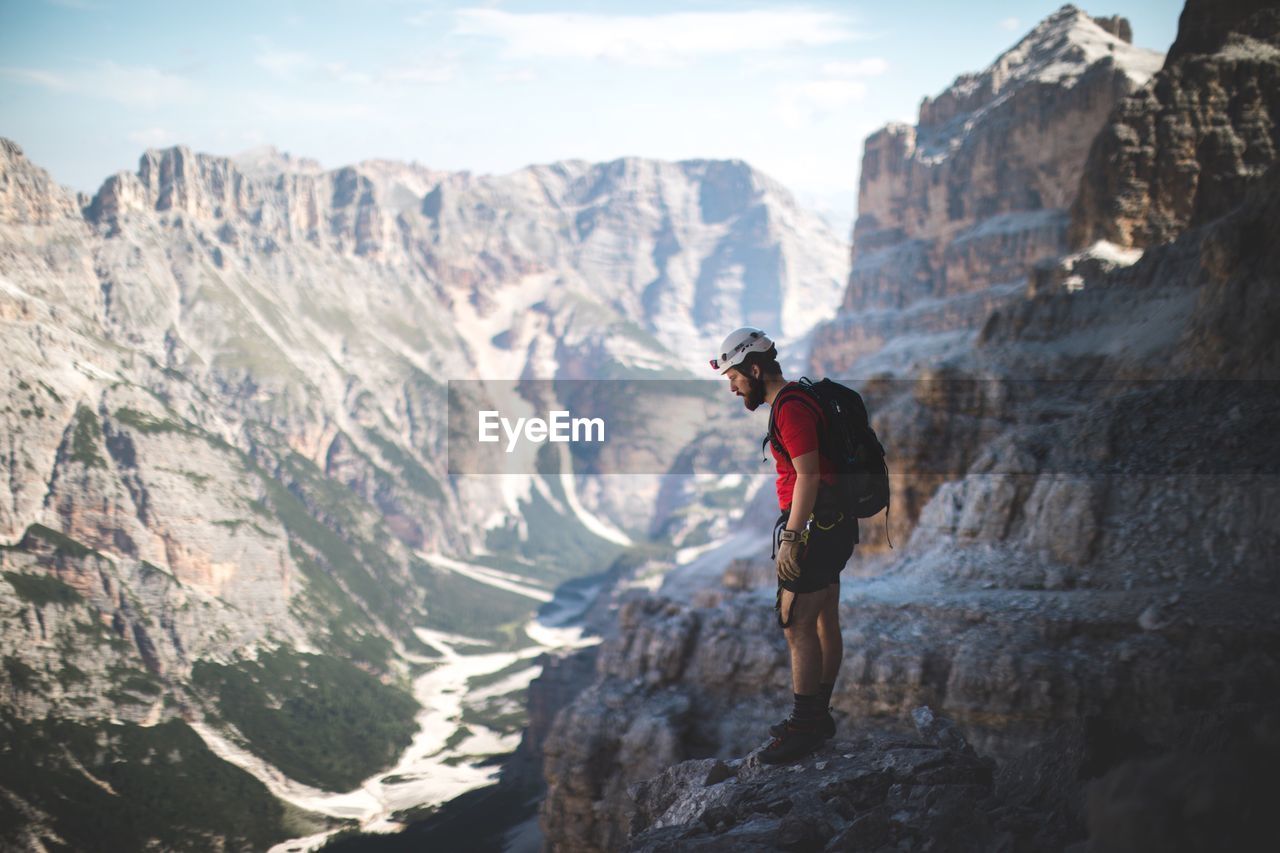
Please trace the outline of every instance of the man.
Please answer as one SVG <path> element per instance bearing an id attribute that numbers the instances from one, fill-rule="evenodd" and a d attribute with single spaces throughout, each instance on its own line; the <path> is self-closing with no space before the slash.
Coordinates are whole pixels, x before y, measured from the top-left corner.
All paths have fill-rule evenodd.
<path id="1" fill-rule="evenodd" d="M 812 396 L 784 378 L 773 342 L 759 328 L 743 327 L 728 335 L 711 365 L 729 379 L 730 388 L 750 412 L 767 403 L 772 411 L 770 436 L 777 474 L 776 488 L 781 512 L 774 534 L 778 589 L 777 607 L 790 652 L 794 707 L 789 719 L 770 727 L 774 739 L 760 754 L 765 763 L 783 763 L 810 754 L 836 732 L 828 705 L 843 657 L 843 645 L 839 624 L 839 576 L 859 539 L 856 519 L 828 507 L 834 476 L 834 466 L 819 453 L 819 437 L 826 423 L 821 409 Z"/>

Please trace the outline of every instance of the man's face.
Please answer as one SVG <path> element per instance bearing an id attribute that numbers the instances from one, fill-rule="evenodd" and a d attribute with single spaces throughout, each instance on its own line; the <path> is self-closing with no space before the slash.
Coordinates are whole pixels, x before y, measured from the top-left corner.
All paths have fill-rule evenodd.
<path id="1" fill-rule="evenodd" d="M 765 402 L 765 390 L 763 380 L 753 375 L 741 371 L 736 367 L 732 367 L 724 374 L 728 377 L 731 391 L 737 396 L 741 397 L 748 411 L 754 411 Z"/>

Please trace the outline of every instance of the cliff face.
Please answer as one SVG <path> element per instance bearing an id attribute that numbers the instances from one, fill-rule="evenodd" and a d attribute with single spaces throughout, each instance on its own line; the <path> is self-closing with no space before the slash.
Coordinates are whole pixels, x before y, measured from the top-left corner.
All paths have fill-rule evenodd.
<path id="1" fill-rule="evenodd" d="M 898 551 L 869 560 L 881 522 L 864 525 L 861 568 L 879 576 L 844 585 L 841 610 L 846 658 L 833 698 L 841 733 L 902 726 L 910 709 L 924 702 L 955 720 L 978 752 L 993 759 L 995 799 L 1038 817 L 1005 839 L 1009 849 L 1164 850 L 1193 835 L 1202 848 L 1257 844 L 1269 831 L 1243 791 L 1276 792 L 1264 762 L 1276 754 L 1276 709 L 1280 700 L 1280 582 L 1270 556 L 1280 544 L 1271 519 L 1280 507 L 1280 458 L 1270 426 L 1280 414 L 1272 388 L 1280 372 L 1274 333 L 1280 313 L 1270 224 L 1279 213 L 1280 169 L 1269 160 L 1248 181 L 1219 183 L 1223 213 L 1196 227 L 1186 219 L 1165 242 L 1138 252 L 1103 243 L 1044 260 L 1021 292 L 991 310 L 975 308 L 973 330 L 933 348 L 918 334 L 871 353 L 866 337 L 837 338 L 834 329 L 860 328 L 861 316 L 836 319 L 813 352 L 819 374 L 856 364 L 875 380 L 861 383 L 894 472 Z M 653 780 L 661 788 L 685 778 L 684 797 L 727 804 L 652 831 L 641 782 L 659 760 L 741 757 L 765 740 L 766 726 L 784 712 L 788 666 L 772 614 L 768 567 L 739 564 L 672 574 L 655 598 L 624 604 L 621 636 L 602 649 L 596 684 L 558 717 L 547 743 L 545 830 L 574 850 L 605 849 L 624 837 L 631 809 L 640 808 L 638 846 L 685 837 L 693 847 L 731 837 L 779 845 L 782 824 L 748 815 L 749 791 L 720 795 L 694 764 L 680 765 Z M 1215 102 L 1227 112 L 1203 120 L 1226 128 L 1233 92 L 1247 102 L 1274 70 L 1247 65 L 1225 90 L 1217 73 L 1195 73 L 1205 89 L 1182 89 L 1181 112 L 1150 96 L 1217 61 L 1179 36 L 1186 49 L 1145 88 L 1118 105 L 1098 137 L 1119 133 L 1145 108 L 1144 121 L 1173 125 Z M 846 816 L 833 804 L 822 845 L 834 850 Z M 1076 172 L 1086 186 L 1110 167 L 1101 159 L 1081 160 Z"/>
<path id="2" fill-rule="evenodd" d="M 447 466 L 447 379 L 686 375 L 677 347 L 706 352 L 720 325 L 747 321 L 743 306 L 760 305 L 776 319 L 783 305 L 814 296 L 834 308 L 845 247 L 783 190 L 743 163 L 573 162 L 484 178 L 380 160 L 331 171 L 266 150 L 239 159 L 202 155 L 181 147 L 145 153 L 137 171 L 109 178 L 84 206 L 25 158 L 15 143 L 0 144 L 0 700 L 15 731 L 39 717 L 81 726 L 137 725 L 144 741 L 163 725 L 187 726 L 305 803 L 323 793 L 286 788 L 298 781 L 327 790 L 350 790 L 408 744 L 415 704 L 404 694 L 415 668 L 440 651 L 423 643 L 417 628 L 508 644 L 558 581 L 601 570 L 621 548 L 582 521 L 592 510 L 607 514 L 630 487 L 618 484 L 581 490 L 585 510 L 572 508 L 560 480 L 451 478 Z M 0 800 L 19 802 L 31 836 L 82 840 L 74 820 L 59 822 L 66 778 L 23 787 L 20 778 L 0 777 Z M 489 546 L 489 557 L 517 567 L 528 586 L 495 586 L 432 560 Z M 29 760 L 74 775 L 75 761 L 98 768 L 106 754 L 58 752 L 56 744 Z M 335 722 L 339 732 L 289 716 Z M 287 726 L 298 738 L 281 738 L 273 726 Z"/>
<path id="3" fill-rule="evenodd" d="M 1280 12 L 1271 3 L 1189 3 L 1176 41 L 1156 85 L 1125 101 L 1091 148 L 1079 197 L 1072 211 L 1071 242 L 1080 248 L 1102 239 L 1122 246 L 1143 248 L 1169 241 L 1188 228 L 1205 224 L 1229 212 L 1276 160 L 1280 142 L 1280 83 L 1275 45 L 1280 35 Z"/>
<path id="4" fill-rule="evenodd" d="M 1016 294 L 1018 285 L 1037 261 L 1060 254 L 1066 247 L 1067 210 L 1073 202 L 1088 148 L 1116 102 L 1142 85 L 1159 66 L 1160 56 L 1130 45 L 1128 25 L 1122 18 L 1096 21 L 1072 6 L 1063 6 L 981 73 L 961 75 L 943 94 L 922 101 L 917 126 L 891 125 L 871 135 L 865 142 L 851 270 L 840 317 L 817 332 L 814 346 L 824 366 L 840 375 L 855 375 L 858 359 L 880 349 L 891 340 L 918 336 L 941 345 L 974 329 L 991 310 Z"/>

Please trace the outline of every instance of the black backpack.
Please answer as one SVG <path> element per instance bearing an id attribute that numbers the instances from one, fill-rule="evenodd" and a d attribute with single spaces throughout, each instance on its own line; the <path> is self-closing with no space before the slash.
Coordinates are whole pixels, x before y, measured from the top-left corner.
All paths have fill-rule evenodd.
<path id="1" fill-rule="evenodd" d="M 890 489 L 884 449 L 870 424 L 867 408 L 861 396 L 855 391 L 828 378 L 816 383 L 803 376 L 798 382 L 784 389 L 773 401 L 765 443 L 770 443 L 780 455 L 788 456 L 776 434 L 774 416 L 783 402 L 794 400 L 825 416 L 826 427 L 819 436 L 819 452 L 834 464 L 837 476 L 835 491 L 823 501 L 858 518 L 869 518 L 888 508 L 890 503 Z"/>

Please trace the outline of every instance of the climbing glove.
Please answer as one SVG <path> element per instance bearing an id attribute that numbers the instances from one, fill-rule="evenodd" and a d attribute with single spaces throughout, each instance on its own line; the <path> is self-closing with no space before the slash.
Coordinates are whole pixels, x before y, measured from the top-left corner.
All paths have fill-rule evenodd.
<path id="1" fill-rule="evenodd" d="M 779 544 L 776 562 L 776 570 L 779 578 L 785 581 L 794 581 L 801 575 L 800 561 L 803 555 L 804 545 L 801 541 L 784 541 Z"/>

